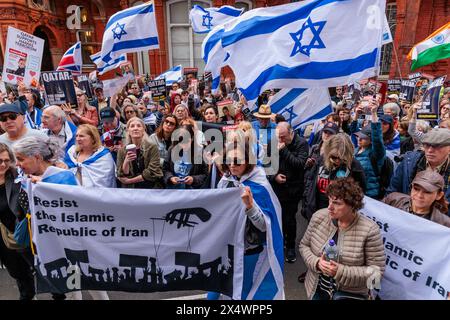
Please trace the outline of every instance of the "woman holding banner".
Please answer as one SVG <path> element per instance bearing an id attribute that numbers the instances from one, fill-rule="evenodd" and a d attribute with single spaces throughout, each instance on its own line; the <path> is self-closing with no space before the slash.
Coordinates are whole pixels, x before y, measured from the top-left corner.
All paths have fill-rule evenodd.
<path id="1" fill-rule="evenodd" d="M 56 167 L 55 164 L 60 158 L 59 154 L 61 150 L 57 141 L 50 138 L 30 137 L 17 143 L 14 147 L 18 167 L 31 179 L 31 182 L 35 183 L 40 181 L 50 183 L 76 186 L 78 182 L 74 174 L 70 171 Z M 106 291 L 94 291 L 88 290 L 94 300 L 110 300 Z M 75 291 L 67 295 L 69 300 L 81 300 L 82 296 L 81 291 Z M 25 193 L 19 200 L 26 211 L 29 212 L 28 198 Z M 66 295 L 58 293 L 52 293 L 53 299 L 58 300 L 65 299 Z M 33 265 L 32 259 L 30 264 Z"/>
<path id="2" fill-rule="evenodd" d="M 14 165 L 14 155 L 7 145 L 0 143 L 0 228 L 2 237 L 0 240 L 0 265 L 4 265 L 11 277 L 15 279 L 20 295 L 20 300 L 31 300 L 35 295 L 35 291 L 34 280 L 32 272 L 32 256 L 30 248 L 19 248 L 12 238 L 15 228 L 17 218 L 24 219 L 24 211 L 19 204 L 19 196 L 21 192 L 21 186 L 20 182 L 14 182 L 17 176 L 17 172 Z"/>
<path id="3" fill-rule="evenodd" d="M 334 300 L 351 299 L 364 300 L 369 298 L 369 288 L 368 284 L 373 279 L 381 280 L 385 267 L 385 259 L 384 248 L 379 227 L 376 223 L 358 212 L 363 206 L 364 194 L 361 187 L 351 178 L 343 178 L 333 181 L 327 188 L 327 194 L 329 202 L 328 207 L 314 213 L 299 247 L 301 254 L 308 269 L 305 282 L 308 298 L 315 300 Z"/>
<path id="4" fill-rule="evenodd" d="M 415 215 L 437 223 L 450 228 L 450 217 L 446 215 L 448 211 L 448 202 L 446 201 L 443 189 L 445 185 L 442 175 L 432 170 L 426 170 L 418 173 L 417 174 L 412 182 L 411 195 L 404 194 L 395 192 L 388 195 L 388 196 L 382 200 L 387 204 Z"/>
<path id="5" fill-rule="evenodd" d="M 244 265 L 243 283 L 241 296 L 241 300 L 281 300 L 285 298 L 284 291 L 283 266 L 284 262 L 283 245 L 283 238 L 281 230 L 281 206 L 266 177 L 264 170 L 256 164 L 256 160 L 247 138 L 228 144 L 225 153 L 223 169 L 224 175 L 218 184 L 218 188 L 243 187 L 241 199 L 245 206 L 245 213 L 247 217 L 245 226 Z M 208 300 L 215 300 L 219 298 L 219 294 L 212 292 L 208 292 Z"/>

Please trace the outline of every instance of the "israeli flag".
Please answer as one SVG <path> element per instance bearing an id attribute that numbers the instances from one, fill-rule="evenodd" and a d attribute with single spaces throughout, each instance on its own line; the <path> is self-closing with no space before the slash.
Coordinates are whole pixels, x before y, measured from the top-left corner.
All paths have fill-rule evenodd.
<path id="1" fill-rule="evenodd" d="M 382 44 L 384 45 L 393 42 L 393 38 L 392 35 L 388 22 L 386 15 L 384 16 L 383 33 L 383 39 Z"/>
<path id="2" fill-rule="evenodd" d="M 297 88 L 295 89 L 283 89 L 276 94 L 268 103 L 271 107 L 271 112 L 283 115 L 288 123 L 289 122 L 293 129 L 296 129 L 322 119 L 333 112 L 330 95 L 327 88 L 317 88 L 303 89 Z"/>
<path id="3" fill-rule="evenodd" d="M 255 100 L 263 90 L 275 88 L 295 88 L 332 87 L 378 75 L 385 5 L 385 0 L 309 0 L 278 6 L 254 9 L 245 13 L 225 24 L 219 38 L 222 49 L 218 49 L 210 43 L 203 54 L 209 62 L 217 54 L 222 58 L 227 59 L 226 64 L 232 68 L 236 77 L 236 84 L 248 101 Z M 215 69 L 207 62 L 207 72 Z"/>
<path id="4" fill-rule="evenodd" d="M 121 64 L 126 62 L 127 58 L 126 54 L 122 54 L 117 58 L 113 59 L 108 63 L 104 63 L 101 59 L 101 52 L 99 52 L 95 54 L 90 56 L 91 60 L 97 65 L 97 70 L 99 73 L 99 75 L 101 75 L 120 66 Z"/>
<path id="5" fill-rule="evenodd" d="M 101 53 L 101 64 L 111 64 L 112 60 L 119 58 L 121 54 L 144 51 L 159 48 L 158 34 L 157 29 L 153 2 L 147 2 L 147 3 L 120 11 L 113 15 L 107 23 L 103 37 Z"/>
<path id="6" fill-rule="evenodd" d="M 204 8 L 198 5 L 194 5 L 189 14 L 189 16 L 192 28 L 195 33 L 207 33 L 213 29 L 214 27 L 225 23 L 236 17 L 240 16 L 244 9 L 238 9 L 231 6 L 223 6 L 219 8 Z"/>
<path id="7" fill-rule="evenodd" d="M 178 82 L 182 80 L 182 65 L 178 65 L 168 70 L 157 77 L 156 76 L 155 80 L 166 79 L 166 85 L 171 85 L 175 82 Z"/>
<path id="8" fill-rule="evenodd" d="M 216 94 L 220 86 L 220 81 L 221 71 L 222 67 L 226 65 L 226 62 L 229 56 L 221 44 L 221 38 L 224 32 L 223 26 L 217 26 L 207 35 L 202 43 L 202 57 L 205 62 L 205 71 L 210 71 L 212 78 L 211 93 Z"/>

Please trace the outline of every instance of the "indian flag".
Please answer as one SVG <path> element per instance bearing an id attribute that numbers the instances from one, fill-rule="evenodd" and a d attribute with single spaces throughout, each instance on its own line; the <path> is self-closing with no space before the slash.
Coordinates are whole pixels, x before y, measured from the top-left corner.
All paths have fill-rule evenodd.
<path id="1" fill-rule="evenodd" d="M 450 58 L 450 22 L 445 25 L 436 31 L 424 40 L 413 47 L 409 53 L 407 58 L 412 61 L 411 71 L 418 68 L 423 66 L 428 65 L 442 59 Z"/>

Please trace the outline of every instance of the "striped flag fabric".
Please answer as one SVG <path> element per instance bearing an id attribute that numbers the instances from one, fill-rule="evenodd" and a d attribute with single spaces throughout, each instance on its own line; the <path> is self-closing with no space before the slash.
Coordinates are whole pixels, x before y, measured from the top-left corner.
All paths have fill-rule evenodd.
<path id="1" fill-rule="evenodd" d="M 81 46 L 81 42 L 77 42 L 65 52 L 57 68 L 57 71 L 71 71 L 73 75 L 82 75 L 82 64 L 83 66 L 82 59 Z"/>
<path id="2" fill-rule="evenodd" d="M 115 59 L 119 58 L 122 54 L 145 51 L 159 48 L 158 34 L 155 15 L 155 11 L 153 2 L 149 2 L 120 11 L 115 14 L 108 20 L 103 37 L 100 61 L 96 64 L 99 68 L 112 63 Z"/>
<path id="3" fill-rule="evenodd" d="M 413 47 L 409 53 L 407 58 L 412 61 L 411 70 L 414 70 L 418 68 L 423 66 L 428 65 L 442 59 L 450 58 L 450 22 L 440 28 L 434 32 L 424 40 Z"/>
<path id="4" fill-rule="evenodd" d="M 236 17 L 242 14 L 243 8 L 239 9 L 231 6 L 226 5 L 219 8 L 204 8 L 198 5 L 194 5 L 189 14 L 189 16 L 192 28 L 195 33 L 207 33 L 213 29 L 216 26 L 223 24 Z"/>
<path id="5" fill-rule="evenodd" d="M 308 89 L 298 88 L 292 89 L 281 89 L 268 103 L 271 107 L 271 112 L 283 115 L 288 123 L 289 122 L 293 129 L 297 129 L 301 127 L 322 119 L 333 112 L 330 95 L 327 88 L 310 88 Z"/>
<path id="6" fill-rule="evenodd" d="M 182 65 L 178 65 L 166 71 L 154 79 L 156 80 L 165 79 L 166 81 L 166 85 L 168 86 L 173 84 L 174 82 L 178 82 L 182 80 Z"/>
<path id="7" fill-rule="evenodd" d="M 379 75 L 379 71 L 386 0 L 308 0 L 293 3 L 250 10 L 222 25 L 223 32 L 219 32 L 217 43 L 223 49 L 217 49 L 213 42 L 204 50 L 203 57 L 207 57 L 205 71 L 214 71 L 215 67 L 207 62 L 218 54 L 218 60 L 226 59 L 225 64 L 231 67 L 236 77 L 236 85 L 248 101 L 255 100 L 264 90 L 276 88 L 304 88 L 336 86 Z"/>
<path id="8" fill-rule="evenodd" d="M 108 63 L 102 63 L 101 60 L 101 52 L 96 53 L 90 56 L 91 60 L 97 65 L 97 70 L 99 73 L 99 75 L 102 75 L 107 72 L 116 68 L 121 64 L 127 62 L 127 58 L 126 54 L 122 54 L 117 58 L 113 59 Z"/>

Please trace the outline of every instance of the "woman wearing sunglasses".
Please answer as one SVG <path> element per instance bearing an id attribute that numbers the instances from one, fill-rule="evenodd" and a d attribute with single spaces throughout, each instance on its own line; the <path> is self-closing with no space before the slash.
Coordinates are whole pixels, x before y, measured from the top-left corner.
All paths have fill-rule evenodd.
<path id="1" fill-rule="evenodd" d="M 96 127 L 99 121 L 97 111 L 95 107 L 89 105 L 87 96 L 83 90 L 76 88 L 77 102 L 78 107 L 76 109 L 72 109 L 68 107 L 64 107 L 63 110 L 70 116 L 72 120 L 75 125 L 88 124 L 92 125 Z"/>
<path id="2" fill-rule="evenodd" d="M 153 134 L 149 137 L 149 141 L 153 143 L 158 146 L 160 157 L 160 164 L 163 168 L 164 162 L 168 161 L 169 156 L 168 151 L 172 144 L 172 134 L 178 126 L 178 120 L 173 114 L 167 114 L 163 119 L 160 125 Z"/>
<path id="3" fill-rule="evenodd" d="M 246 137 L 226 145 L 222 170 L 224 174 L 218 184 L 218 188 L 225 188 L 242 187 L 241 201 L 244 203 L 246 216 L 245 225 L 244 248 L 244 271 L 241 300 L 275 300 L 284 299 L 283 278 L 282 268 L 284 263 L 283 240 L 281 229 L 281 206 L 271 186 L 266 177 L 265 171 L 260 167 L 255 165 L 257 160 Z M 214 292 L 208 292 L 208 300 L 215 300 L 219 298 L 219 294 Z M 271 277 L 267 276 L 269 269 L 271 273 Z"/>
<path id="4" fill-rule="evenodd" d="M 353 177 L 356 182 L 361 186 L 364 191 L 366 187 L 366 180 L 363 167 L 354 157 L 354 147 L 348 135 L 343 133 L 338 134 L 333 136 L 325 142 L 322 149 L 323 153 L 310 169 L 305 174 L 305 187 L 303 197 L 302 215 L 309 221 L 316 210 L 328 207 L 328 198 L 326 192 L 328 185 L 333 181 L 339 178 Z"/>

